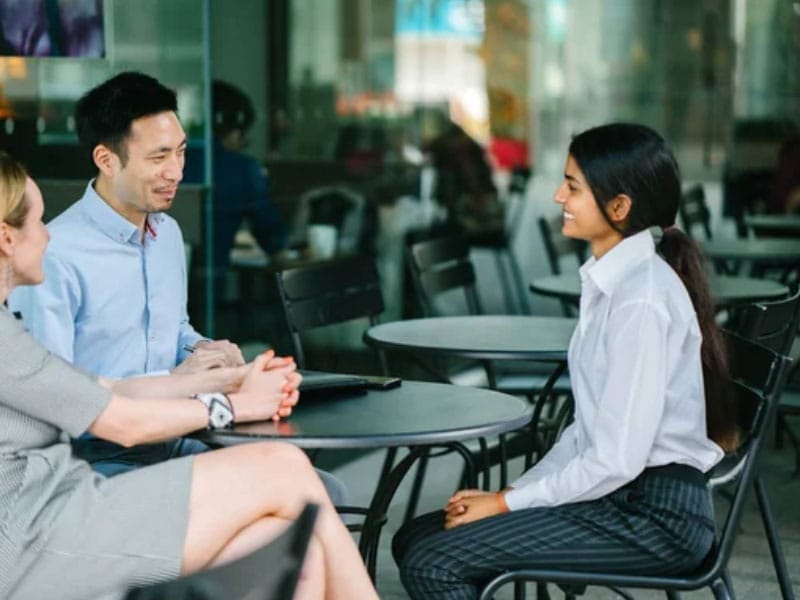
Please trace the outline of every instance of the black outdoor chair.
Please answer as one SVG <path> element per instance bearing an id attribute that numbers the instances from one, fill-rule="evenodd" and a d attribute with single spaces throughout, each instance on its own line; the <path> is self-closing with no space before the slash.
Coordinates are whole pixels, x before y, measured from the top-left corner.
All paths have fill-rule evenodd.
<path id="1" fill-rule="evenodd" d="M 436 301 L 445 294 L 452 292 L 463 297 L 466 313 L 473 315 L 485 314 L 478 292 L 476 271 L 470 257 L 470 246 L 465 238 L 458 236 L 451 236 L 420 241 L 406 245 L 405 254 L 415 295 L 424 316 L 429 317 L 438 316 Z M 488 386 L 506 393 L 528 396 L 530 400 L 545 384 L 552 369 L 548 369 L 546 374 L 537 373 L 531 362 L 515 362 L 503 361 L 496 364 L 490 361 L 482 361 Z M 441 371 L 433 373 L 443 379 L 454 378 L 459 384 L 458 375 Z M 569 389 L 568 379 L 562 378 L 555 389 Z"/>
<path id="2" fill-rule="evenodd" d="M 263 547 L 243 557 L 223 565 L 182 577 L 166 582 L 132 589 L 127 592 L 124 600 L 239 600 L 292 600 L 317 515 L 318 507 L 310 503 L 284 533 Z"/>
<path id="3" fill-rule="evenodd" d="M 702 184 L 697 183 L 683 192 L 679 206 L 679 214 L 684 232 L 690 237 L 695 237 L 693 231 L 698 224 L 702 229 L 706 239 L 709 240 L 713 239 L 711 227 L 711 214 L 706 201 L 705 192 Z"/>
<path id="4" fill-rule="evenodd" d="M 379 276 L 374 260 L 368 256 L 357 255 L 325 261 L 314 262 L 307 265 L 287 269 L 275 274 L 275 279 L 296 362 L 300 369 L 308 368 L 302 338 L 302 333 L 325 326 L 344 323 L 358 319 L 367 319 L 370 325 L 375 325 L 384 309 Z M 396 456 L 396 448 L 389 448 L 381 475 L 382 479 L 389 472 Z M 336 506 L 339 513 L 364 515 L 367 509 L 351 506 Z M 378 349 L 377 355 L 382 375 L 388 375 L 388 368 L 384 353 Z M 360 531 L 360 525 L 347 525 L 351 531 Z"/>
<path id="5" fill-rule="evenodd" d="M 800 289 L 788 298 L 772 302 L 761 302 L 749 305 L 739 314 L 737 330 L 740 335 L 756 341 L 778 353 L 790 355 L 800 324 Z M 791 428 L 787 419 L 791 415 L 800 415 L 800 393 L 792 387 L 792 377 L 798 373 L 798 363 L 794 362 L 790 371 L 789 381 L 778 406 L 775 425 L 775 439 L 777 447 L 782 448 L 784 432 L 791 441 L 795 452 L 795 477 L 800 473 L 800 438 Z"/>
<path id="6" fill-rule="evenodd" d="M 574 239 L 565 237 L 561 232 L 562 217 L 559 215 L 551 218 L 539 217 L 538 224 L 544 245 L 546 255 L 552 275 L 560 275 L 562 272 L 561 259 L 568 256 L 574 256 L 576 260 L 576 268 L 583 264 L 587 258 L 588 248 L 588 243 L 583 240 Z M 562 309 L 565 316 L 572 317 L 576 316 L 575 306 L 562 299 Z"/>
<path id="7" fill-rule="evenodd" d="M 529 168 L 518 167 L 512 171 L 508 189 L 503 202 L 505 210 L 505 227 L 500 230 L 466 232 L 468 242 L 471 248 L 490 250 L 494 258 L 507 308 L 510 313 L 517 312 L 524 314 L 530 314 L 530 305 L 527 289 L 519 263 L 514 253 L 513 245 L 524 215 L 526 192 L 531 173 Z"/>
<path id="8" fill-rule="evenodd" d="M 481 384 L 506 393 L 526 396 L 537 403 L 537 415 L 542 417 L 533 433 L 526 431 L 509 437 L 507 446 L 505 436 L 501 436 L 499 445 L 488 454 L 488 464 L 500 464 L 500 486 L 504 487 L 507 482 L 506 458 L 524 454 L 529 464 L 534 454 L 541 455 L 546 449 L 544 441 L 550 438 L 546 434 L 548 418 L 560 413 L 555 405 L 558 393 L 569 391 L 569 383 L 562 367 L 552 378 L 552 364 L 547 372 L 539 373 L 533 362 L 504 361 L 500 362 L 480 361 L 479 365 L 486 375 L 485 382 L 474 376 L 475 365 L 458 363 L 458 369 L 450 369 L 441 363 L 436 369 L 429 364 L 425 367 L 439 378 L 457 383 Z M 470 259 L 470 246 L 464 237 L 452 236 L 420 241 L 406 246 L 406 259 L 417 300 L 425 316 L 436 316 L 436 299 L 449 291 L 463 296 L 467 313 L 476 315 L 484 313 L 478 292 L 475 269 Z M 426 464 L 424 458 L 420 463 L 408 507 L 407 518 L 413 515 Z M 484 487 L 488 487 L 488 474 L 484 473 Z"/>
<path id="9" fill-rule="evenodd" d="M 372 258 L 360 255 L 310 263 L 306 265 L 286 269 L 275 274 L 276 285 L 291 340 L 292 348 L 298 367 L 307 368 L 302 338 L 304 332 L 324 326 L 349 322 L 358 319 L 367 319 L 370 326 L 378 323 L 378 319 L 384 308 L 378 271 Z M 385 375 L 387 368 L 383 353 L 377 352 L 381 370 Z"/>
<path id="10" fill-rule="evenodd" d="M 539 582 L 539 589 L 546 582 L 567 586 L 584 587 L 590 585 L 609 587 L 625 597 L 631 597 L 619 588 L 662 589 L 670 599 L 679 599 L 679 592 L 710 587 L 716 599 L 734 598 L 728 570 L 728 564 L 749 492 L 754 487 L 784 600 L 794 597 L 779 540 L 776 535 L 765 487 L 758 473 L 758 462 L 767 429 L 773 417 L 787 376 L 790 359 L 754 342 L 732 334 L 727 334 L 734 393 L 737 399 L 738 419 L 742 435 L 737 451 L 728 455 L 727 459 L 712 474 L 709 486 L 729 485 L 733 486 L 733 496 L 717 541 L 702 564 L 695 572 L 682 575 L 638 575 L 610 572 L 593 572 L 552 568 L 527 569 L 523 568 L 509 571 L 492 579 L 483 590 L 481 600 L 489 600 L 503 586 L 514 583 L 517 600 L 525 597 L 525 581 Z"/>

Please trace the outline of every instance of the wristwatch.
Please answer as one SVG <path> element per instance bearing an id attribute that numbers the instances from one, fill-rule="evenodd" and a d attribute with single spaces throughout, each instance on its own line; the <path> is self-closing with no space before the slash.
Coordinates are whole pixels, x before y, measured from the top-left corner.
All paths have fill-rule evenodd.
<path id="1" fill-rule="evenodd" d="M 208 408 L 208 429 L 232 428 L 234 421 L 234 414 L 232 404 L 226 394 L 222 393 L 200 393 L 192 396 L 203 403 Z"/>

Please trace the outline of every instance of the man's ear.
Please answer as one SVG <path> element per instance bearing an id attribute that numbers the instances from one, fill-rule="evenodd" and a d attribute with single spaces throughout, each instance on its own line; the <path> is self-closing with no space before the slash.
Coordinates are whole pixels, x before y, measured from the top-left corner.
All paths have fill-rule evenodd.
<path id="1" fill-rule="evenodd" d="M 93 160 L 98 169 L 103 175 L 110 176 L 113 174 L 115 167 L 119 162 L 119 158 L 116 153 L 112 151 L 109 147 L 103 144 L 99 144 L 93 149 L 92 156 Z"/>
<path id="2" fill-rule="evenodd" d="M 16 240 L 16 229 L 4 222 L 0 222 L 0 256 L 10 257 L 12 255 Z"/>
<path id="3" fill-rule="evenodd" d="M 606 204 L 607 213 L 612 222 L 617 223 L 623 223 L 629 216 L 632 205 L 630 197 L 625 194 L 619 194 Z"/>

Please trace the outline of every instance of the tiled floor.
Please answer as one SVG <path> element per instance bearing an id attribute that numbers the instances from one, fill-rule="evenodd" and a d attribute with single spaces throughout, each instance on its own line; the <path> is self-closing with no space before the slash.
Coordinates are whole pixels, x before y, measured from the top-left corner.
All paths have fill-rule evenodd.
<path id="1" fill-rule="evenodd" d="M 762 467 L 790 572 L 796 589 L 800 589 L 800 511 L 797 504 L 800 499 L 800 478 L 792 478 L 793 458 L 788 449 L 779 451 L 770 446 L 763 456 Z M 780 597 L 767 545 L 758 515 L 755 499 L 751 498 L 735 548 L 731 568 L 736 596 L 741 599 L 764 600 Z M 389 551 L 391 537 L 402 518 L 409 485 L 407 480 L 397 494 L 381 542 L 378 563 L 378 588 L 381 598 L 388 600 L 399 600 L 407 597 L 399 581 L 397 571 Z M 460 470 L 457 458 L 448 455 L 431 461 L 421 503 L 422 512 L 438 508 L 455 488 Z M 332 470 L 348 484 L 356 503 L 366 503 L 383 459 L 382 451 L 360 456 Z M 601 599 L 618 597 L 609 591 L 601 588 L 589 588 L 584 597 L 588 599 Z M 634 591 L 635 598 L 665 598 L 662 593 Z M 684 594 L 685 598 L 712 598 L 711 592 L 703 591 Z M 336 461 L 336 456 L 323 457 L 321 462 Z M 510 591 L 505 591 L 498 598 L 512 598 Z M 554 599 L 560 597 L 560 592 L 554 589 L 550 591 Z"/>

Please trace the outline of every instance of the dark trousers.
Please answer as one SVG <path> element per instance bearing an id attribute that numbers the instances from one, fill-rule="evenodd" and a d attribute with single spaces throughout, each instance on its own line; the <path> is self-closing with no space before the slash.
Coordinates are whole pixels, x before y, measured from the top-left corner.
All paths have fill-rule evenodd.
<path id="1" fill-rule="evenodd" d="M 552 507 L 523 509 L 488 518 L 449 530 L 443 530 L 444 513 L 440 511 L 421 516 L 402 527 L 393 540 L 393 554 L 400 568 L 401 579 L 411 599 L 475 599 L 489 579 L 508 570 L 520 568 L 570 568 L 603 572 L 665 574 L 688 572 L 699 566 L 714 542 L 715 530 L 711 497 L 701 473 L 689 467 L 671 465 L 647 470 L 635 480 L 601 499 Z"/>

